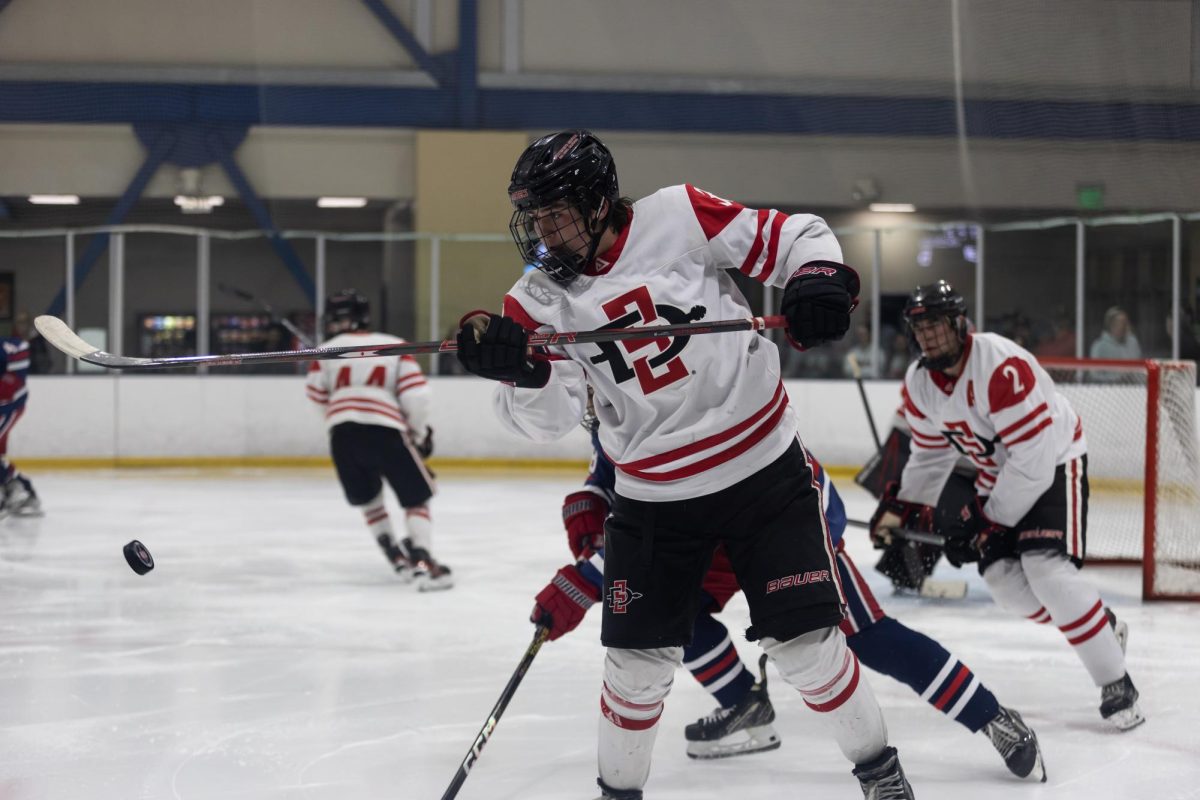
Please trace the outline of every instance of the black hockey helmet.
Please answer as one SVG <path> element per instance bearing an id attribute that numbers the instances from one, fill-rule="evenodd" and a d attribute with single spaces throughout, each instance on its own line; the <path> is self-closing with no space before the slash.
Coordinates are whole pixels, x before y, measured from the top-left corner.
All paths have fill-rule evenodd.
<path id="1" fill-rule="evenodd" d="M 913 331 L 914 324 L 920 320 L 942 317 L 949 319 L 960 344 L 965 341 L 970 326 L 966 318 L 967 308 L 965 300 L 945 279 L 937 282 L 920 286 L 910 294 L 905 304 L 903 314 L 909 332 L 910 342 L 919 349 Z M 922 354 L 921 364 L 929 369 L 940 370 L 952 366 L 957 360 L 961 351 L 946 353 L 934 359 Z"/>
<path id="2" fill-rule="evenodd" d="M 566 130 L 539 138 L 525 149 L 515 164 L 508 191 L 515 210 L 510 223 L 510 231 L 523 259 L 562 284 L 571 283 L 593 258 L 600 239 L 620 201 L 619 189 L 615 165 L 611 152 L 595 135 L 585 130 Z M 534 212 L 551 206 L 562 200 L 579 211 L 585 229 L 577 234 L 589 238 L 586 256 L 566 248 L 547 248 L 534 225 Z M 597 217 L 607 202 L 603 220 Z M 571 238 L 563 231 L 563 239 Z"/>
<path id="3" fill-rule="evenodd" d="M 345 289 L 330 295 L 325 304 L 325 323 L 327 330 L 335 326 L 340 330 L 365 330 L 369 324 L 369 304 L 365 297 L 353 289 Z"/>

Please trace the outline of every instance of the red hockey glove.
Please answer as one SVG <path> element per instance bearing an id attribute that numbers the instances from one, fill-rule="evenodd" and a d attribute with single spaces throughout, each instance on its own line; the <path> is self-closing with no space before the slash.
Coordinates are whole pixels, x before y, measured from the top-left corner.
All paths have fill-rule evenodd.
<path id="1" fill-rule="evenodd" d="M 604 541 L 604 522 L 609 512 L 609 504 L 602 496 L 590 491 L 580 491 L 570 494 L 565 498 L 562 510 L 563 521 L 572 555 L 577 559 L 586 558 L 603 547 Z"/>
<path id="2" fill-rule="evenodd" d="M 876 549 L 884 549 L 891 541 L 891 530 L 897 528 L 928 532 L 933 530 L 933 507 L 903 501 L 898 499 L 899 484 L 894 481 L 888 483 L 877 507 L 869 522 L 869 534 Z"/>
<path id="3" fill-rule="evenodd" d="M 569 565 L 560 569 L 552 580 L 537 594 L 530 620 L 536 624 L 549 624 L 548 639 L 552 641 L 576 628 L 582 620 L 588 610 L 600 597 L 600 590 L 586 579 L 575 565 Z"/>
<path id="4" fill-rule="evenodd" d="M 858 303 L 860 283 L 857 273 L 849 266 L 829 261 L 812 261 L 795 270 L 785 285 L 780 312 L 786 317 L 788 338 L 793 347 L 804 350 L 829 342 L 842 339 L 850 326 L 850 315 Z"/>
<path id="5" fill-rule="evenodd" d="M 963 506 L 958 519 L 954 525 L 944 532 L 946 539 L 944 550 L 948 562 L 955 567 L 979 561 L 989 537 L 1007 531 L 1006 527 L 987 518 L 983 511 L 984 498 L 976 496 L 973 501 Z"/>

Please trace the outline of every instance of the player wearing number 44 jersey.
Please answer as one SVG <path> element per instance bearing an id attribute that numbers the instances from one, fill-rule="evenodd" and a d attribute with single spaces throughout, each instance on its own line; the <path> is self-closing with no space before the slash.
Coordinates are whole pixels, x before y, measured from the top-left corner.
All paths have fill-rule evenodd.
<path id="1" fill-rule="evenodd" d="M 432 529 L 429 502 L 435 490 L 435 481 L 423 461 L 432 453 L 433 433 L 428 424 L 430 392 L 421 370 L 412 356 L 313 361 L 307 380 L 307 395 L 323 409 L 334 465 L 348 502 L 361 511 L 368 529 L 397 573 L 405 580 L 415 580 L 420 591 L 448 589 L 454 584 L 450 570 L 430 555 Z M 326 303 L 326 330 L 332 337 L 321 346 L 402 343 L 398 337 L 369 331 L 368 301 L 352 289 L 331 296 Z M 397 541 L 384 501 L 383 482 L 386 478 L 405 512 L 406 536 Z"/>
<path id="2" fill-rule="evenodd" d="M 964 299 L 944 281 L 918 288 L 909 298 L 903 313 L 923 356 L 908 368 L 904 382 L 904 414 L 912 433 L 912 452 L 898 483 L 886 491 L 871 523 L 872 535 L 886 541 L 890 528 L 923 526 L 960 456 L 968 457 L 976 468 L 975 498 L 963 507 L 960 518 L 947 529 L 946 557 L 956 564 L 974 560 L 998 605 L 1037 623 L 1052 623 L 1059 628 L 1101 691 L 1101 715 L 1123 731 L 1144 722 L 1125 664 L 1124 641 L 1128 629 L 1105 608 L 1097 590 L 1078 574 L 1085 555 L 1088 494 L 1086 441 L 1081 420 L 1031 354 L 1002 335 L 969 332 Z"/>
<path id="3" fill-rule="evenodd" d="M 868 796 L 879 799 L 912 797 L 894 747 L 889 747 L 882 712 L 840 630 L 844 600 L 823 509 L 822 488 L 796 435 L 774 343 L 752 332 L 640 340 L 529 352 L 527 332 L 649 327 L 684 321 L 747 318 L 753 313 L 726 270 L 784 288 L 782 306 L 792 341 L 802 350 L 841 338 L 849 327 L 860 284 L 828 227 L 816 216 L 746 208 L 688 185 L 671 186 L 634 203 L 620 196 L 611 152 L 589 131 L 568 130 L 537 139 L 518 159 L 508 191 L 515 210 L 510 226 L 524 262 L 534 265 L 504 298 L 503 315 L 475 312 L 464 317 L 457 341 L 459 359 L 467 371 L 499 382 L 494 405 L 505 427 L 538 442 L 561 438 L 583 418 L 589 386 L 594 389 L 601 445 L 616 467 L 615 495 L 605 531 L 603 642 L 607 646 L 599 726 L 599 781 L 604 799 L 639 800 L 646 782 L 660 715 L 697 614 L 701 584 L 716 545 L 722 543 L 751 611 L 750 639 L 759 641 L 784 680 L 796 688 L 843 752 Z"/>

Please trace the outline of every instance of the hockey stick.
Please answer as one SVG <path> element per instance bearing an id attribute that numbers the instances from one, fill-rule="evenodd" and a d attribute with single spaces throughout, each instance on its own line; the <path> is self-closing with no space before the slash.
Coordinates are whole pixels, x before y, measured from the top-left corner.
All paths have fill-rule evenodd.
<path id="1" fill-rule="evenodd" d="M 883 454 L 883 448 L 866 394 L 862 378 L 860 366 L 854 353 L 850 352 L 847 356 L 860 396 L 867 418 L 877 452 L 882 460 Z"/>
<path id="2" fill-rule="evenodd" d="M 473 743 L 440 800 L 453 800 L 456 796 L 493 732 L 501 716 L 514 695 L 520 683 L 542 645 L 547 639 L 550 630 L 548 626 L 540 624 L 536 627 L 533 639 Z"/>
<path id="3" fill-rule="evenodd" d="M 891 532 L 893 536 L 907 540 L 941 547 L 945 546 L 946 539 L 944 535 L 935 533 L 918 531 L 900 528 L 892 528 Z M 847 519 L 848 525 L 869 530 L 870 526 L 868 522 L 860 520 Z"/>
<path id="4" fill-rule="evenodd" d="M 152 358 L 122 356 L 102 351 L 84 341 L 59 318 L 47 314 L 35 318 L 35 327 L 50 344 L 68 355 L 81 361 L 108 368 L 133 370 L 204 366 L 233 366 L 245 364 L 280 363 L 304 361 L 453 352 L 458 349 L 455 340 L 380 345 L 367 344 L 273 352 Z M 560 332 L 545 334 L 529 333 L 527 342 L 530 347 L 575 345 L 626 340 L 641 340 L 737 331 L 755 331 L 786 327 L 784 316 L 765 316 L 703 323 L 698 322 L 641 328 L 604 329 L 592 331 Z"/>
<path id="5" fill-rule="evenodd" d="M 218 290 L 239 298 L 258 307 L 270 316 L 271 320 L 279 323 L 294 336 L 305 347 L 312 347 L 315 343 L 314 339 L 302 331 L 286 317 L 276 313 L 272 306 L 249 292 L 223 283 L 217 283 Z"/>

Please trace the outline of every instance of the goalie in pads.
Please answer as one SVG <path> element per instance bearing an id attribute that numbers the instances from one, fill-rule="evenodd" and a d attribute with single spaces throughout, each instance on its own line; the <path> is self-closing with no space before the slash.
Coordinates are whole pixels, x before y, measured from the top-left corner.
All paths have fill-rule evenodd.
<path id="1" fill-rule="evenodd" d="M 932 526 L 931 513 L 959 456 L 970 458 L 976 468 L 975 495 L 962 507 L 958 519 L 938 531 L 947 537 L 945 552 L 950 563 L 976 562 L 995 601 L 1006 610 L 1040 624 L 1054 624 L 1059 628 L 1101 692 L 1100 715 L 1123 731 L 1144 722 L 1136 691 L 1126 669 L 1123 643 L 1128 630 L 1104 605 L 1097 590 L 1079 575 L 1085 555 L 1088 495 L 1086 441 L 1081 420 L 1031 354 L 1008 339 L 995 334 L 969 332 L 964 299 L 944 280 L 914 290 L 903 314 L 923 357 L 909 366 L 904 381 L 904 413 L 911 430 L 913 450 L 898 483 L 887 491 L 870 523 L 872 536 L 886 541 L 892 528 Z"/>

